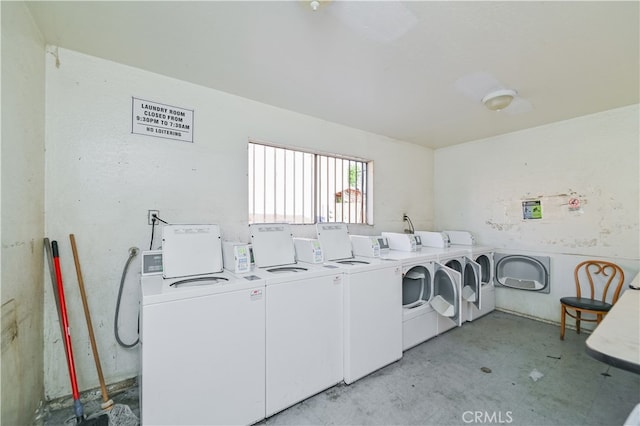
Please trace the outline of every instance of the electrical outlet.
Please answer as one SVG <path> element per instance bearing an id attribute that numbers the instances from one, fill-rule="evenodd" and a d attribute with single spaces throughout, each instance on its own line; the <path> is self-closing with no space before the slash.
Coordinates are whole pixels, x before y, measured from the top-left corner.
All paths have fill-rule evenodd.
<path id="1" fill-rule="evenodd" d="M 157 217 L 159 217 L 159 210 L 148 210 L 148 223 L 149 225 L 153 225 L 153 220 L 154 216 Z M 158 222 L 157 218 L 156 221 L 157 222 Z"/>

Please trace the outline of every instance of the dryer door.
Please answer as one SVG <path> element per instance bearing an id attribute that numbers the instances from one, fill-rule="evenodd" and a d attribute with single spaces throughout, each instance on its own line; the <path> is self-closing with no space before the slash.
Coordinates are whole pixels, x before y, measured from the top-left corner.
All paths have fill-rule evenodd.
<path id="1" fill-rule="evenodd" d="M 494 282 L 496 286 L 508 287 L 519 290 L 533 291 L 550 294 L 550 256 L 538 256 L 498 253 L 494 254 L 495 265 Z"/>
<path id="2" fill-rule="evenodd" d="M 478 309 L 481 309 L 481 268 L 480 264 L 465 256 L 462 290 L 462 300 L 473 303 Z"/>
<path id="3" fill-rule="evenodd" d="M 461 274 L 455 270 L 438 263 L 434 263 L 433 296 L 429 303 L 439 315 L 447 317 L 453 321 L 460 327 L 462 323 L 461 312 L 461 305 L 462 301 L 461 296 Z"/>
<path id="4" fill-rule="evenodd" d="M 484 285 L 491 284 L 493 281 L 493 253 L 488 253 L 475 256 L 474 261 L 481 265 L 481 283 Z"/>

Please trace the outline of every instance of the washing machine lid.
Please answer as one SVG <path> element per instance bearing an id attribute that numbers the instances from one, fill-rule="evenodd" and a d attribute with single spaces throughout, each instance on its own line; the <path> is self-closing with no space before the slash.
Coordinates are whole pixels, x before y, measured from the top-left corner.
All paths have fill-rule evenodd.
<path id="1" fill-rule="evenodd" d="M 171 278 L 217 273 L 223 270 L 221 238 L 219 226 L 214 224 L 183 224 L 181 225 L 167 225 L 163 226 L 162 245 L 163 250 L 162 259 L 163 278 Z"/>
<path id="2" fill-rule="evenodd" d="M 273 223 L 269 224 L 253 224 L 249 225 L 249 230 L 252 241 L 255 265 L 261 268 L 295 264 L 295 248 L 292 234 L 289 224 L 279 223 Z"/>
<path id="3" fill-rule="evenodd" d="M 246 290 L 259 289 L 265 286 L 265 279 L 252 274 L 236 275 L 225 270 L 219 273 L 203 275 L 165 279 L 158 275 L 147 276 L 141 277 L 141 305 L 148 305 L 192 298 Z M 247 293 L 251 300 L 262 297 L 263 293 L 262 289 L 254 294 L 251 290 Z"/>
<path id="4" fill-rule="evenodd" d="M 351 242 L 346 223 L 320 223 L 316 225 L 317 235 L 321 245 L 324 254 L 325 260 L 332 261 L 344 259 L 348 259 L 353 257 Z"/>

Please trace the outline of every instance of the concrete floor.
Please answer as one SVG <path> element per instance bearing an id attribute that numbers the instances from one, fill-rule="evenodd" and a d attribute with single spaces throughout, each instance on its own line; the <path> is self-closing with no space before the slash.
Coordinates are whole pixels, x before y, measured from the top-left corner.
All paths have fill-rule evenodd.
<path id="1" fill-rule="evenodd" d="M 350 385 L 335 386 L 259 423 L 264 425 L 420 425 L 510 424 L 515 425 L 622 425 L 634 406 L 640 402 L 640 375 L 620 370 L 597 361 L 584 352 L 586 334 L 579 335 L 568 329 L 565 341 L 559 341 L 559 327 L 497 311 L 446 333 L 405 352 L 402 359 Z M 61 425 L 73 414 L 71 408 L 52 410 L 44 409 L 44 425 Z M 137 391 L 135 387 L 113 397 L 115 403 L 127 403 L 138 416 Z M 87 413 L 97 411 L 89 402 L 84 405 Z M 543 375 L 536 382 L 529 376 L 539 372 Z"/>

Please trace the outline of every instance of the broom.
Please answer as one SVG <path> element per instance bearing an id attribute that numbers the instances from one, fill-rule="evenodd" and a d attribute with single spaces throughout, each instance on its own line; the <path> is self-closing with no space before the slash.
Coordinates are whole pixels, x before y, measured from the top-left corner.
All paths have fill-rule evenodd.
<path id="1" fill-rule="evenodd" d="M 79 396 L 79 393 L 76 374 L 72 348 L 70 330 L 67 313 L 59 256 L 57 240 L 51 243 L 53 261 L 56 275 L 57 293 L 59 298 L 58 313 L 62 323 L 63 339 L 72 389 L 72 394 L 74 402 L 74 411 L 76 418 L 76 423 L 81 425 L 104 426 L 109 426 L 109 417 L 105 414 L 101 414 L 87 419 L 84 414 L 84 408 Z"/>
<path id="2" fill-rule="evenodd" d="M 111 424 L 124 425 L 134 425 L 138 423 L 138 419 L 128 406 L 122 406 L 122 404 L 118 404 L 114 406 L 113 400 L 109 397 L 104 378 L 92 324 L 90 312 L 86 295 L 78 252 L 74 234 L 69 235 L 73 254 L 76 272 L 88 330 L 93 354 L 101 389 L 101 393 L 103 401 L 101 408 L 107 411 Z"/>
<path id="3" fill-rule="evenodd" d="M 100 384 L 103 401 L 101 405 L 101 409 L 110 409 L 113 405 L 113 401 L 109 397 L 106 387 L 96 342 L 91 319 L 89 308 L 86 295 L 82 273 L 77 251 L 77 248 L 74 234 L 70 234 L 69 236 L 71 244 L 80 293 L 83 305 L 85 317 L 89 334 L 91 346 Z"/>

